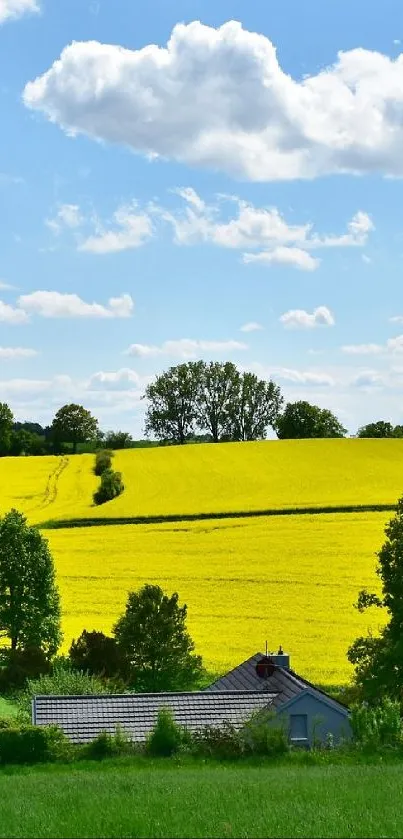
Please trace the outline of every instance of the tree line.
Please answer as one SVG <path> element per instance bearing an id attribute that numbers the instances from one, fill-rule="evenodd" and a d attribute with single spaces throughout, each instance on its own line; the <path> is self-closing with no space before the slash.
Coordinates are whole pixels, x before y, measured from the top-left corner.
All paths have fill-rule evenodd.
<path id="1" fill-rule="evenodd" d="M 86 446 L 94 450 L 98 448 L 119 449 L 141 445 L 180 445 L 197 442 L 220 442 L 265 440 L 269 427 L 281 439 L 292 439 L 346 437 L 347 431 L 333 412 L 302 400 L 286 403 L 279 387 L 274 381 L 261 379 L 254 372 L 240 372 L 232 362 L 214 362 L 192 361 L 171 367 L 148 385 L 142 398 L 147 400 L 145 419 L 146 440 L 135 441 L 128 432 L 118 431 L 102 432 L 96 418 L 84 406 L 72 403 L 62 406 L 56 413 L 50 426 L 44 427 L 34 422 L 15 422 L 11 408 L 5 403 L 0 403 L 0 456 L 36 455 L 74 453 Z M 380 420 L 360 427 L 355 436 L 363 438 L 403 438 L 403 425 L 394 426 L 388 421 Z"/>

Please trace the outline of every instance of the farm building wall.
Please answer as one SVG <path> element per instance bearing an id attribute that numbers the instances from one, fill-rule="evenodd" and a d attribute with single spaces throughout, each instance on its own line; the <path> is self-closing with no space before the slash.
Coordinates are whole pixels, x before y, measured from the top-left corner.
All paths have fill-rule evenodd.
<path id="1" fill-rule="evenodd" d="M 284 721 L 288 729 L 290 742 L 302 746 L 312 747 L 315 741 L 325 744 L 330 733 L 333 737 L 335 745 L 342 740 L 351 740 L 352 732 L 347 710 L 339 709 L 334 705 L 304 690 L 304 692 L 283 706 L 278 707 L 277 716 Z"/>

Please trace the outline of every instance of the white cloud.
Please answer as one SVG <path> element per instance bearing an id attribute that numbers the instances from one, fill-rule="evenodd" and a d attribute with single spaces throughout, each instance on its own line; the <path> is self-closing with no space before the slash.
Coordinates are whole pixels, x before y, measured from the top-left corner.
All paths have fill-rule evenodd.
<path id="1" fill-rule="evenodd" d="M 287 328 L 313 328 L 321 326 L 333 326 L 335 323 L 334 317 L 330 311 L 326 306 L 319 306 L 310 313 L 304 310 L 289 310 L 279 317 L 279 321 Z"/>
<path id="2" fill-rule="evenodd" d="M 222 341 L 192 340 L 184 338 L 184 339 L 165 341 L 161 346 L 138 344 L 132 344 L 124 353 L 128 355 L 143 358 L 162 356 L 170 356 L 185 359 L 193 359 L 204 353 L 223 353 L 249 349 L 246 344 L 234 340 Z"/>
<path id="3" fill-rule="evenodd" d="M 8 20 L 20 18 L 26 13 L 38 13 L 40 10 L 39 4 L 34 0 L 0 0 L 0 24 Z"/>
<path id="4" fill-rule="evenodd" d="M 63 227 L 74 229 L 78 228 L 83 222 L 83 218 L 79 206 L 74 204 L 61 204 L 58 209 L 55 217 L 50 219 L 46 219 L 45 223 L 52 231 L 56 236 L 60 233 Z"/>
<path id="5" fill-rule="evenodd" d="M 364 371 L 355 376 L 351 382 L 352 386 L 365 389 L 379 388 L 384 386 L 384 382 L 383 377 L 376 371 Z"/>
<path id="6" fill-rule="evenodd" d="M 308 371 L 303 371 L 280 367 L 282 368 L 273 368 L 273 373 L 274 377 L 283 380 L 297 384 L 305 385 L 324 386 L 335 386 L 335 379 L 329 374 L 320 372 Z"/>
<path id="7" fill-rule="evenodd" d="M 387 340 L 386 344 L 387 350 L 393 353 L 398 353 L 403 352 L 403 334 L 394 338 Z"/>
<path id="8" fill-rule="evenodd" d="M 267 265 L 286 265 L 293 266 L 301 270 L 308 271 L 313 271 L 319 266 L 320 260 L 313 257 L 303 249 L 294 247 L 287 247 L 279 246 L 270 251 L 265 251 L 258 253 L 244 253 L 242 259 L 245 264 L 256 263 Z"/>
<path id="9" fill-rule="evenodd" d="M 403 315 L 397 315 L 399 316 L 394 316 L 388 319 L 391 322 L 399 323 L 399 324 L 403 323 Z"/>
<path id="10" fill-rule="evenodd" d="M 345 345 L 341 346 L 341 351 L 346 354 L 353 355 L 374 355 L 382 353 L 384 349 L 382 345 L 377 344 L 373 343 L 367 344 Z"/>
<path id="11" fill-rule="evenodd" d="M 118 391 L 142 387 L 146 378 L 141 376 L 137 372 L 129 368 L 121 368 L 119 371 L 109 372 L 100 371 L 92 375 L 87 384 L 87 390 L 118 390 Z"/>
<path id="12" fill-rule="evenodd" d="M 10 284 L 5 281 L 0 280 L 0 291 L 3 291 L 14 290 L 15 288 L 16 287 Z"/>
<path id="13" fill-rule="evenodd" d="M 263 329 L 263 326 L 257 322 L 248 322 L 246 323 L 240 327 L 240 331 L 247 333 L 253 332 L 254 331 L 258 331 Z"/>
<path id="14" fill-rule="evenodd" d="M 34 349 L 17 347 L 0 347 L 0 359 L 11 360 L 22 358 L 28 358 L 37 356 L 38 352 Z"/>
<path id="15" fill-rule="evenodd" d="M 321 69 L 315 74 L 297 80 L 281 69 L 274 46 L 266 36 L 244 30 L 239 22 L 230 21 L 216 29 L 196 22 L 175 25 L 166 48 L 150 44 L 138 51 L 94 41 L 72 43 L 64 49 L 60 57 L 47 72 L 26 85 L 24 95 L 25 106 L 40 111 L 71 135 L 80 134 L 124 145 L 151 158 L 160 156 L 191 164 L 203 165 L 257 181 L 309 178 L 335 173 L 403 175 L 402 141 L 403 55 L 392 58 L 379 52 L 358 47 L 338 54 L 334 64 Z"/>
<path id="16" fill-rule="evenodd" d="M 79 251 L 85 251 L 97 254 L 101 254 L 117 252 L 142 246 L 152 236 L 153 230 L 151 218 L 147 214 L 140 212 L 134 212 L 136 205 L 134 202 L 130 207 L 124 206 L 117 209 L 114 214 L 115 229 L 106 229 L 98 223 L 99 231 L 94 235 L 89 236 L 79 247 Z"/>
<path id="17" fill-rule="evenodd" d="M 28 314 L 35 314 L 47 318 L 73 318 L 77 317 L 108 318 L 117 318 L 130 317 L 133 311 L 134 304 L 130 295 L 124 294 L 119 297 L 110 299 L 107 306 L 96 303 L 88 303 L 84 301 L 76 294 L 66 294 L 55 291 L 37 291 L 30 294 L 21 296 L 17 302 L 22 309 L 26 320 Z M 0 320 L 1 318 L 1 307 L 0 309 Z"/>
<path id="18" fill-rule="evenodd" d="M 348 232 L 339 236 L 326 236 L 322 237 L 317 235 L 312 236 L 306 243 L 306 247 L 318 247 L 322 248 L 331 247 L 339 247 L 364 246 L 367 241 L 369 233 L 375 229 L 374 224 L 368 214 L 362 211 L 358 211 L 353 217 L 348 224 Z"/>
<path id="19" fill-rule="evenodd" d="M 14 324 L 19 324 L 24 323 L 28 321 L 28 317 L 25 311 L 20 308 L 16 308 L 11 305 L 7 304 L 0 300 L 0 322 Z"/>

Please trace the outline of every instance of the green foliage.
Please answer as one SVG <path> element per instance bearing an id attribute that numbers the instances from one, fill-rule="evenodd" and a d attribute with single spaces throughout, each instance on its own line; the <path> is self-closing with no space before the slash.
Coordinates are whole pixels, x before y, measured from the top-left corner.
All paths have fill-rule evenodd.
<path id="1" fill-rule="evenodd" d="M 255 440 L 264 439 L 268 425 L 273 425 L 277 418 L 283 401 L 279 387 L 272 382 L 260 381 L 255 374 L 246 372 L 241 374 L 231 362 L 219 363 L 198 361 L 186 363 L 170 368 L 146 388 L 145 396 L 149 402 L 146 418 L 146 435 L 154 434 L 161 442 L 182 444 L 197 439 L 196 430 L 207 432 L 207 438 L 215 442 L 222 440 Z"/>
<path id="2" fill-rule="evenodd" d="M 119 677 L 123 679 L 127 678 L 127 664 L 119 649 L 115 639 L 107 636 L 101 632 L 84 630 L 78 639 L 73 641 L 69 651 L 69 658 L 74 669 L 83 671 L 93 675 L 97 675 L 110 678 Z"/>
<path id="3" fill-rule="evenodd" d="M 91 440 L 96 439 L 99 433 L 98 422 L 89 411 L 82 406 L 73 403 L 61 407 L 57 412 L 51 425 L 52 436 L 55 442 L 72 443 L 74 454 L 77 450 L 77 444 L 81 442 L 87 442 Z"/>
<path id="4" fill-rule="evenodd" d="M 102 472 L 100 487 L 95 492 L 93 498 L 95 504 L 100 505 L 111 500 L 121 494 L 124 490 L 124 486 L 121 473 L 113 471 L 112 469 L 107 469 Z"/>
<path id="5" fill-rule="evenodd" d="M 285 725 L 277 719 L 274 712 L 260 711 L 253 714 L 241 730 L 240 735 L 243 746 L 244 753 L 253 755 L 272 756 L 284 754 L 289 750 L 288 735 Z"/>
<path id="6" fill-rule="evenodd" d="M 57 663 L 50 674 L 46 674 L 41 676 L 36 679 L 29 679 L 25 688 L 19 697 L 19 704 L 21 712 L 30 712 L 32 699 L 36 695 L 99 695 L 107 693 L 112 693 L 113 689 L 108 680 L 97 677 L 84 672 L 75 670 L 65 663 Z"/>
<path id="7" fill-rule="evenodd" d="M 60 623 L 60 601 L 55 579 L 54 563 L 47 542 L 37 528 L 28 526 L 25 516 L 14 509 L 0 519 L 0 636 L 9 640 L 13 650 L 39 646 L 49 658 L 56 653 L 62 639 Z"/>
<path id="8" fill-rule="evenodd" d="M 364 748 L 374 750 L 384 746 L 394 747 L 402 745 L 402 724 L 400 706 L 399 702 L 385 698 L 374 707 L 364 704 L 355 704 L 351 709 L 351 724 L 355 742 Z"/>
<path id="9" fill-rule="evenodd" d="M 89 743 L 84 745 L 81 749 L 79 755 L 80 759 L 90 759 L 101 760 L 107 758 L 119 757 L 132 754 L 136 751 L 135 746 L 128 736 L 120 726 L 118 725 L 114 734 L 110 734 L 106 732 L 102 732 Z"/>
<path id="10" fill-rule="evenodd" d="M 55 726 L 43 727 L 28 725 L 19 726 L 14 723 L 0 728 L 0 765 L 15 764 L 31 764 L 59 760 L 68 760 L 71 756 L 71 745 L 61 730 Z"/>
<path id="11" fill-rule="evenodd" d="M 389 614 L 389 621 L 377 637 L 370 636 L 357 638 L 348 651 L 348 658 L 355 667 L 355 681 L 360 693 L 361 698 L 375 704 L 383 697 L 387 696 L 403 703 L 403 496 L 398 502 L 396 514 L 385 527 L 386 540 L 378 554 L 378 564 L 376 572 L 382 581 L 382 598 L 363 590 L 359 595 L 357 608 L 361 611 L 371 606 L 386 608 Z"/>
<path id="12" fill-rule="evenodd" d="M 370 423 L 359 428 L 357 435 L 360 438 L 392 438 L 396 436 L 394 428 L 390 422 L 380 421 Z"/>
<path id="13" fill-rule="evenodd" d="M 101 449 L 96 452 L 96 456 L 94 470 L 95 475 L 100 476 L 107 470 L 111 469 L 112 462 L 113 452 L 108 449 Z"/>
<path id="14" fill-rule="evenodd" d="M 177 725 L 170 710 L 166 708 L 161 708 L 158 713 L 157 721 L 153 729 L 147 739 L 145 750 L 146 754 L 157 757 L 169 757 L 175 754 L 179 751 L 184 740 L 184 734 L 180 726 Z"/>
<path id="15" fill-rule="evenodd" d="M 11 438 L 14 419 L 12 411 L 6 403 L 0 403 L 0 456 L 7 455 L 10 450 Z"/>
<path id="16" fill-rule="evenodd" d="M 178 594 L 166 595 L 160 587 L 155 585 L 146 585 L 137 592 L 129 592 L 125 613 L 116 623 L 113 631 L 118 645 L 130 668 L 130 676 L 137 691 L 173 691 L 190 690 L 196 685 L 203 672 L 201 657 L 194 654 L 194 644 L 186 629 L 187 607 L 178 605 Z"/>
<path id="17" fill-rule="evenodd" d="M 215 758 L 221 760 L 230 760 L 242 757 L 244 750 L 244 745 L 238 732 L 233 725 L 226 721 L 220 727 L 208 726 L 192 733 L 192 750 L 194 754 L 203 757 Z"/>
<path id="18" fill-rule="evenodd" d="M 104 443 L 107 448 L 114 450 L 129 448 L 132 446 L 133 441 L 131 436 L 128 432 L 118 431 L 108 431 L 105 437 Z"/>
<path id="19" fill-rule="evenodd" d="M 31 679 L 50 672 L 51 666 L 48 658 L 40 648 L 34 647 L 27 647 L 24 649 L 10 649 L 4 650 L 3 657 L 4 665 L 0 670 L 0 694 L 6 695 L 24 687 L 27 679 Z"/>
<path id="20" fill-rule="evenodd" d="M 337 438 L 344 437 L 347 431 L 341 424 L 333 413 L 326 409 L 322 409 L 305 401 L 299 401 L 287 404 L 284 411 L 277 419 L 275 425 L 275 429 L 279 439 L 331 438 Z"/>

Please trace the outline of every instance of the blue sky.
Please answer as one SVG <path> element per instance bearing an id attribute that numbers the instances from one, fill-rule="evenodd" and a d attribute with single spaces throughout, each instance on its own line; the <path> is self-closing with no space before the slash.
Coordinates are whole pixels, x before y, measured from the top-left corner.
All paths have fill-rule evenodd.
<path id="1" fill-rule="evenodd" d="M 399 0 L 386 0 L 380 4 L 284 0 L 280 3 L 211 2 L 151 0 L 146 4 L 121 0 L 0 0 L 0 367 L 0 400 L 9 402 L 17 418 L 49 422 L 60 404 L 78 400 L 94 412 L 104 429 L 121 428 L 142 435 L 145 385 L 161 370 L 187 359 L 228 360 L 279 383 L 287 400 L 305 399 L 335 411 L 352 434 L 365 422 L 381 418 L 402 423 L 403 359 L 403 221 L 401 211 L 403 163 L 403 53 L 403 16 Z"/>

